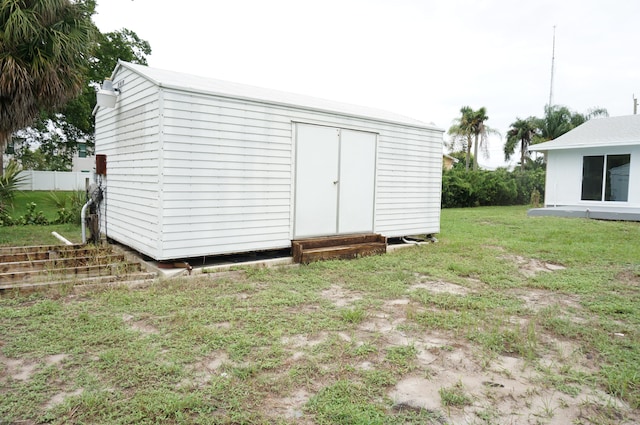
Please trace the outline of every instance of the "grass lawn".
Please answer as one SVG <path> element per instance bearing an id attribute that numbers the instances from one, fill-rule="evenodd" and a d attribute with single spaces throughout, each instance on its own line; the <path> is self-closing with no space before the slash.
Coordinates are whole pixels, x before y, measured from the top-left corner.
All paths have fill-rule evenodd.
<path id="1" fill-rule="evenodd" d="M 32 202 L 37 205 L 36 211 L 42 211 L 44 216 L 51 221 L 55 220 L 57 216 L 56 209 L 51 198 L 53 192 L 57 198 L 58 197 L 70 196 L 74 192 L 68 191 L 17 191 L 13 203 L 13 207 L 10 211 L 10 215 L 14 218 L 25 215 L 27 212 L 27 205 Z"/>
<path id="2" fill-rule="evenodd" d="M 23 246 L 46 245 L 56 245 L 62 243 L 50 233 L 54 231 L 58 233 L 73 243 L 81 243 L 82 239 L 80 225 L 72 224 L 61 224 L 59 225 L 40 226 L 32 225 L 20 226 L 0 227 L 0 246 Z"/>
<path id="3" fill-rule="evenodd" d="M 112 288 L 77 294 L 69 292 L 0 299 L 0 423 L 192 424 L 632 424 L 640 422 L 640 224 L 545 217 L 527 218 L 525 206 L 443 210 L 439 242 L 350 261 L 330 261 L 297 267 L 253 268 L 159 281 L 146 289 Z"/>
<path id="4" fill-rule="evenodd" d="M 61 242 L 50 234 L 54 231 L 57 232 L 72 242 L 81 243 L 81 230 L 80 225 L 72 224 L 60 224 L 62 225 L 38 226 L 35 225 L 0 227 L 0 246 L 56 245 Z M 14 219 L 23 216 L 27 213 L 27 206 L 32 202 L 37 205 L 36 212 L 42 211 L 43 215 L 50 221 L 54 221 L 57 217 L 57 210 L 51 196 L 59 198 L 69 197 L 73 195 L 74 191 L 56 191 L 55 193 L 50 191 L 18 191 L 13 201 L 13 206 L 10 210 L 10 214 Z"/>

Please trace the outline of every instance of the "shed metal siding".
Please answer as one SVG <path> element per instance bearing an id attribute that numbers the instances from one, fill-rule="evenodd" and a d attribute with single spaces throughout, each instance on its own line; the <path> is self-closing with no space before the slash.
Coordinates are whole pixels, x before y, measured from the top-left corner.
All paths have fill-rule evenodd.
<path id="1" fill-rule="evenodd" d="M 108 207 L 109 236 L 160 260 L 289 247 L 292 236 L 295 157 L 294 129 L 297 122 L 378 133 L 374 231 L 389 237 L 439 232 L 442 158 L 442 130 L 345 115 L 247 99 L 240 99 L 160 86 L 122 66 L 115 79 L 125 78 L 127 85 L 114 112 L 99 114 L 96 127 L 105 127 L 97 137 L 98 153 L 108 154 Z M 130 114 L 126 133 L 118 139 L 106 130 L 125 114 Z M 141 88 L 134 92 L 132 84 L 134 80 Z M 128 149 L 128 156 L 119 153 Z"/>
<path id="2" fill-rule="evenodd" d="M 158 147 L 159 131 L 159 112 L 158 87 L 136 73 L 124 69 L 115 76 L 115 83 L 122 81 L 126 96 L 120 96 L 116 109 L 99 109 L 96 115 L 96 137 L 97 153 L 107 154 L 106 197 L 105 201 L 106 209 L 102 212 L 103 228 L 108 236 L 153 257 L 159 254 L 159 225 L 160 221 L 158 200 L 159 186 L 159 163 L 160 153 Z"/>

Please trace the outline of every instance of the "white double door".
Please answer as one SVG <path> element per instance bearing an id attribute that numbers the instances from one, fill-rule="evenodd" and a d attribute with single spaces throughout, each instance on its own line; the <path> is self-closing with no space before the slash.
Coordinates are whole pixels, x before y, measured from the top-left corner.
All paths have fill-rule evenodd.
<path id="1" fill-rule="evenodd" d="M 377 135 L 373 133 L 307 124 L 296 124 L 296 164 L 294 238 L 372 232 L 374 227 L 376 152 Z"/>

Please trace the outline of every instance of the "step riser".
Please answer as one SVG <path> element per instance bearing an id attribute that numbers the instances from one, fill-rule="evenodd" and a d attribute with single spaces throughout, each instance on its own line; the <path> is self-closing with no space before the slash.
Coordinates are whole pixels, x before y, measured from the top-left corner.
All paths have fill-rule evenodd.
<path id="1" fill-rule="evenodd" d="M 156 275 L 152 273 L 141 272 L 128 275 L 126 280 L 122 280 L 122 276 L 110 276 L 89 277 L 84 279 L 80 282 L 76 282 L 68 280 L 59 281 L 27 283 L 19 285 L 0 285 L 0 296 L 10 295 L 18 293 L 23 295 L 25 294 L 44 291 L 51 289 L 67 286 L 77 287 L 75 288 L 89 287 L 89 288 L 103 285 L 107 286 L 121 284 L 128 284 L 131 282 L 152 282 L 156 279 Z"/>
<path id="2" fill-rule="evenodd" d="M 374 244 L 359 244 L 355 245 L 350 245 L 346 247 L 335 248 L 327 248 L 313 252 L 302 252 L 300 263 L 307 264 L 311 262 L 338 259 L 353 259 L 366 256 L 378 255 L 386 253 L 386 245 L 378 244 L 375 246 L 370 246 Z"/>
<path id="3" fill-rule="evenodd" d="M 69 268 L 46 270 L 31 270 L 8 273 L 0 273 L 0 284 L 9 283 L 33 282 L 39 280 L 58 280 L 62 278 L 67 279 L 116 274 L 120 275 L 124 275 L 135 272 L 139 272 L 141 268 L 139 264 L 135 263 L 120 263 L 113 264 L 90 266 L 84 266 Z"/>
<path id="4" fill-rule="evenodd" d="M 99 257 L 108 253 L 105 251 L 101 251 L 94 249 L 80 249 L 76 250 L 66 249 L 64 250 L 45 250 L 15 253 L 0 254 L 0 264 L 7 263 L 29 261 L 37 261 L 68 258 L 79 257 Z"/>
<path id="5" fill-rule="evenodd" d="M 335 236 L 316 238 L 297 240 L 292 241 L 292 251 L 294 263 L 307 263 L 315 261 L 334 259 L 349 259 L 367 255 L 381 254 L 386 252 L 386 237 L 378 234 L 360 234 L 356 235 L 351 235 Z"/>
<path id="6" fill-rule="evenodd" d="M 10 273 L 22 271 L 49 270 L 63 269 L 64 268 L 111 264 L 118 262 L 124 262 L 124 255 L 113 254 L 108 256 L 98 257 L 84 257 L 62 258 L 51 260 L 41 260 L 0 263 L 0 273 Z"/>

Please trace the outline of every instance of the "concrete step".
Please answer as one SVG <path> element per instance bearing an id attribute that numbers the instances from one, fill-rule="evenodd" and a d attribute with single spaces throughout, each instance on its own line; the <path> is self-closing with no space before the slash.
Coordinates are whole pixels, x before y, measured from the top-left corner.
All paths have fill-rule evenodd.
<path id="1" fill-rule="evenodd" d="M 387 242 L 384 236 L 377 234 L 360 234 L 356 235 L 348 235 L 313 238 L 292 241 L 293 262 L 306 264 L 315 261 L 334 259 L 350 259 L 370 255 L 381 254 L 386 253 Z"/>

